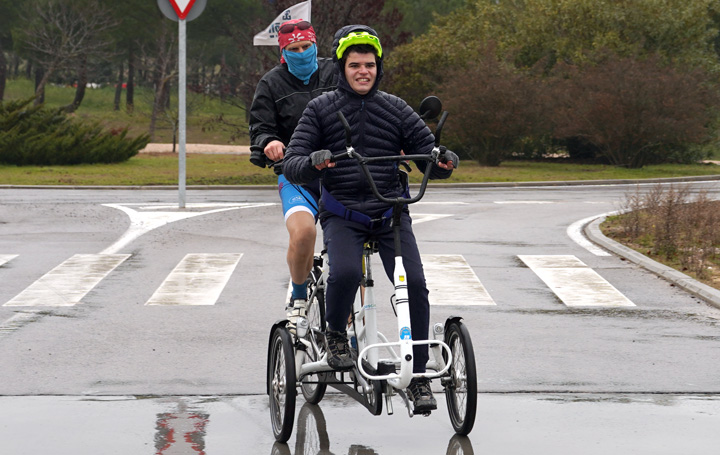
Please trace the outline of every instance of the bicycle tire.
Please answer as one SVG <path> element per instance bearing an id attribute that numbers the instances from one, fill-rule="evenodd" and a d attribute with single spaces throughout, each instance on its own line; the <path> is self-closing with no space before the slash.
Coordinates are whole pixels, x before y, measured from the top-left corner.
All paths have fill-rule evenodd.
<path id="1" fill-rule="evenodd" d="M 296 383 L 294 353 L 292 337 L 285 327 L 276 327 L 271 338 L 270 351 L 268 366 L 268 388 L 270 396 L 270 413 L 273 432 L 275 439 L 279 442 L 286 442 L 290 437 L 293 428 L 297 390 Z"/>
<path id="2" fill-rule="evenodd" d="M 452 321 L 447 328 L 445 335 L 445 341 L 450 348 L 452 355 L 452 364 L 449 370 L 450 380 L 446 382 L 445 391 L 448 411 L 452 425 L 456 433 L 462 435 L 468 435 L 474 426 L 477 406 L 477 387 L 476 366 L 474 352 L 469 332 L 464 324 L 459 321 Z M 444 351 L 443 355 L 447 361 L 447 355 Z"/>
<path id="3" fill-rule="evenodd" d="M 308 280 L 308 294 L 309 298 L 307 311 L 308 329 L 306 337 L 312 346 L 316 346 L 320 349 L 317 353 L 312 350 L 307 348 L 303 353 L 302 363 L 308 363 L 318 361 L 322 358 L 325 345 L 321 335 L 324 331 L 325 323 L 325 310 L 324 289 L 318 289 L 318 283 L 321 278 L 322 270 L 316 266 L 311 273 Z M 327 389 L 327 384 L 322 382 L 321 379 L 324 374 L 314 374 L 304 377 L 300 382 L 300 387 L 303 396 L 308 403 L 317 404 L 322 400 Z"/>
<path id="4" fill-rule="evenodd" d="M 383 389 L 382 391 L 383 386 L 382 381 L 372 380 L 371 382 L 372 388 L 371 392 L 367 393 L 363 393 L 367 401 L 368 405 L 367 407 L 371 414 L 375 416 L 380 415 L 382 411 L 383 399 Z"/>

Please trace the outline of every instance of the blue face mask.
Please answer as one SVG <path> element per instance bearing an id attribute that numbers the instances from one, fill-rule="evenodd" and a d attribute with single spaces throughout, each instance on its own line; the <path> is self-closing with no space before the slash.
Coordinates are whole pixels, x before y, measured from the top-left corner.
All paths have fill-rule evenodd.
<path id="1" fill-rule="evenodd" d="M 283 56 L 288 65 L 288 68 L 291 74 L 303 81 L 305 85 L 308 85 L 310 78 L 318 68 L 317 55 L 317 46 L 313 43 L 311 47 L 300 53 L 293 52 L 289 52 L 284 49 L 282 51 Z"/>

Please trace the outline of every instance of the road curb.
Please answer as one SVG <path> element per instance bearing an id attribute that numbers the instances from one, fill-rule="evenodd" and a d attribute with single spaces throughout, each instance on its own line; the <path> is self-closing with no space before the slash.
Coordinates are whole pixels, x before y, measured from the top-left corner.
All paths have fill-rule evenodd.
<path id="1" fill-rule="evenodd" d="M 605 236 L 601 231 L 599 226 L 606 219 L 606 215 L 602 215 L 585 225 L 584 232 L 588 239 L 605 249 L 642 267 L 652 272 L 710 304 L 720 309 L 720 291 L 702 283 L 672 268 L 657 262 L 640 253 L 617 242 Z"/>

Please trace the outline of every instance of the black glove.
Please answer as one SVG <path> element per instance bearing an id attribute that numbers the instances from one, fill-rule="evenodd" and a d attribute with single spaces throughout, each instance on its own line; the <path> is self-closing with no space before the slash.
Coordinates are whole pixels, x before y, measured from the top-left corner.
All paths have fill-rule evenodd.
<path id="1" fill-rule="evenodd" d="M 319 150 L 311 153 L 310 155 L 311 163 L 313 167 L 323 163 L 327 160 L 331 159 L 333 156 L 331 151 L 327 150 Z"/>
<path id="2" fill-rule="evenodd" d="M 459 159 L 458 155 L 450 150 L 447 150 L 443 145 L 440 148 L 441 155 L 440 153 L 440 162 L 445 163 L 452 161 L 454 169 L 459 167 Z"/>
<path id="3" fill-rule="evenodd" d="M 250 150 L 251 150 L 250 159 L 251 163 L 264 169 L 267 165 L 267 158 L 262 147 L 255 145 L 251 145 Z"/>

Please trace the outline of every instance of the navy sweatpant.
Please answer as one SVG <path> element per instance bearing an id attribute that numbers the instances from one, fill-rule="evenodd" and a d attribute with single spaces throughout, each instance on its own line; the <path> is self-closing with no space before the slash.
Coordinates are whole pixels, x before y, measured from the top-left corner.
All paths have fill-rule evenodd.
<path id="1" fill-rule="evenodd" d="M 362 275 L 362 258 L 363 244 L 371 237 L 378 240 L 379 252 L 386 273 L 392 282 L 394 269 L 394 247 L 393 232 L 389 222 L 382 228 L 371 230 L 356 222 L 348 221 L 336 216 L 329 216 L 321 221 L 325 243 L 327 248 L 330 271 L 326 286 L 326 319 L 331 330 L 344 332 Z M 401 246 L 404 265 L 408 279 L 409 306 L 412 329 L 412 339 L 417 340 L 427 340 L 429 329 L 429 308 L 428 293 L 421 260 L 411 225 L 411 219 L 409 214 L 403 212 L 401 226 Z M 427 344 L 413 347 L 414 363 L 413 372 L 424 372 L 429 357 Z"/>

